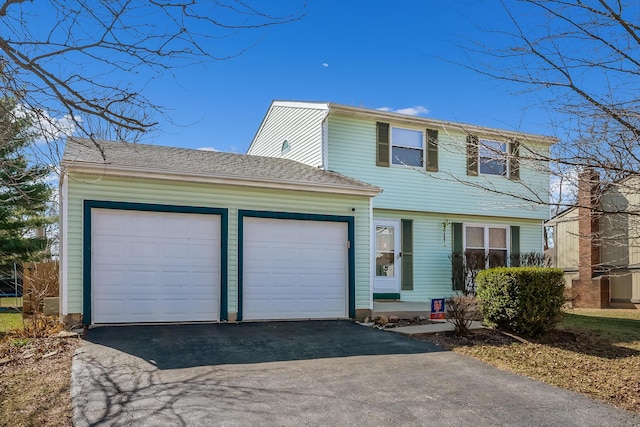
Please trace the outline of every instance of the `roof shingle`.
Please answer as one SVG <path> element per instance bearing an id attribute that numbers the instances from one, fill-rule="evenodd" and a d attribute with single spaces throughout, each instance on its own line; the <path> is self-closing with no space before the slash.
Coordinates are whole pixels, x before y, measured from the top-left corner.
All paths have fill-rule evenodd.
<path id="1" fill-rule="evenodd" d="M 212 177 L 218 178 L 260 181 L 265 182 L 306 184 L 323 187 L 344 188 L 366 192 L 377 192 L 381 191 L 378 187 L 334 172 L 326 171 L 288 159 L 209 151 L 163 146 L 117 142 L 70 137 L 67 141 L 61 164 L 73 172 L 74 166 L 94 166 L 98 168 L 122 167 L 146 171 L 156 171 L 161 173 Z"/>

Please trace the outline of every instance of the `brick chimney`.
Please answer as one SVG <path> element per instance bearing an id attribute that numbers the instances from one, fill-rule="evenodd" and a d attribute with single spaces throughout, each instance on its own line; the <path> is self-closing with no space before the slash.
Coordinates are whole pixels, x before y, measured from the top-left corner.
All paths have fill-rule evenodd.
<path id="1" fill-rule="evenodd" d="M 579 237 L 578 252 L 578 279 L 574 279 L 572 283 L 574 294 L 573 306 L 583 308 L 604 308 L 609 306 L 609 282 L 607 276 L 597 276 L 596 270 L 600 264 L 600 257 L 601 241 L 599 232 L 600 220 L 601 215 L 598 211 L 599 202 L 598 197 L 599 183 L 599 175 L 595 170 L 588 168 L 579 174 L 578 181 L 578 231 Z"/>

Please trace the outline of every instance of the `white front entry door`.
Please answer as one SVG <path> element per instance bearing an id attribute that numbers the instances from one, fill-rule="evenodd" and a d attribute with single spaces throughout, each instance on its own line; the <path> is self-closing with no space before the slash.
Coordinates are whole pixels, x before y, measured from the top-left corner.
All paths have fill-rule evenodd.
<path id="1" fill-rule="evenodd" d="M 373 293 L 400 293 L 401 260 L 400 243 L 400 220 L 378 220 L 374 222 L 375 261 L 374 282 Z"/>

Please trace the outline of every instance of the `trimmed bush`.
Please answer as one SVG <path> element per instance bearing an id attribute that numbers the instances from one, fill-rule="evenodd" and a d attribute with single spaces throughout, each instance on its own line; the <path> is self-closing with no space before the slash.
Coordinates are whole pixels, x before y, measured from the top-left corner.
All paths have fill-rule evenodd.
<path id="1" fill-rule="evenodd" d="M 528 337 L 538 336 L 551 329 L 560 319 L 562 306 L 565 302 L 565 284 L 563 270 L 555 268 L 531 267 L 512 267 L 510 268 L 495 268 L 482 271 L 477 275 L 477 294 L 485 320 L 504 330 Z"/>

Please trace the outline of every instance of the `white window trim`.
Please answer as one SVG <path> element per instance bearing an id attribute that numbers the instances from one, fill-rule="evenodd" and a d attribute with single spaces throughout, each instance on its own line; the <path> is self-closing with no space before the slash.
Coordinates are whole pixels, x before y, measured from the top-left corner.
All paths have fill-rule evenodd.
<path id="1" fill-rule="evenodd" d="M 494 249 L 500 250 L 504 250 L 505 248 L 491 248 L 489 245 L 489 228 L 500 228 L 505 230 L 506 239 L 506 267 L 510 266 L 511 247 L 510 234 L 510 225 L 498 224 L 474 223 L 463 223 L 463 255 L 467 250 L 466 234 L 467 227 L 480 227 L 484 228 L 484 240 L 485 244 L 484 248 L 485 252 L 485 255 L 488 255 L 489 250 Z M 488 259 L 486 267 L 488 269 Z"/>
<path id="2" fill-rule="evenodd" d="M 496 177 L 504 177 L 508 178 L 510 175 L 510 165 L 509 158 L 510 146 L 511 142 L 507 141 L 501 141 L 496 139 L 482 138 L 478 138 L 478 155 L 477 159 L 478 167 L 478 175 L 487 177 L 491 176 Z M 504 157 L 505 165 L 505 174 L 481 173 L 482 165 L 482 157 L 481 153 L 483 145 L 483 141 L 489 142 L 493 142 L 505 145 Z"/>
<path id="3" fill-rule="evenodd" d="M 390 161 L 389 163 L 391 167 L 410 168 L 418 170 L 426 170 L 426 133 L 425 129 L 421 129 L 410 127 L 400 126 L 396 126 L 390 125 L 389 134 L 389 157 Z M 398 144 L 394 144 L 392 134 L 393 136 L 393 129 L 403 129 L 422 133 L 422 166 L 415 166 L 400 164 L 394 162 L 393 153 L 393 146 L 404 148 L 418 150 L 418 148 L 405 146 Z"/>

